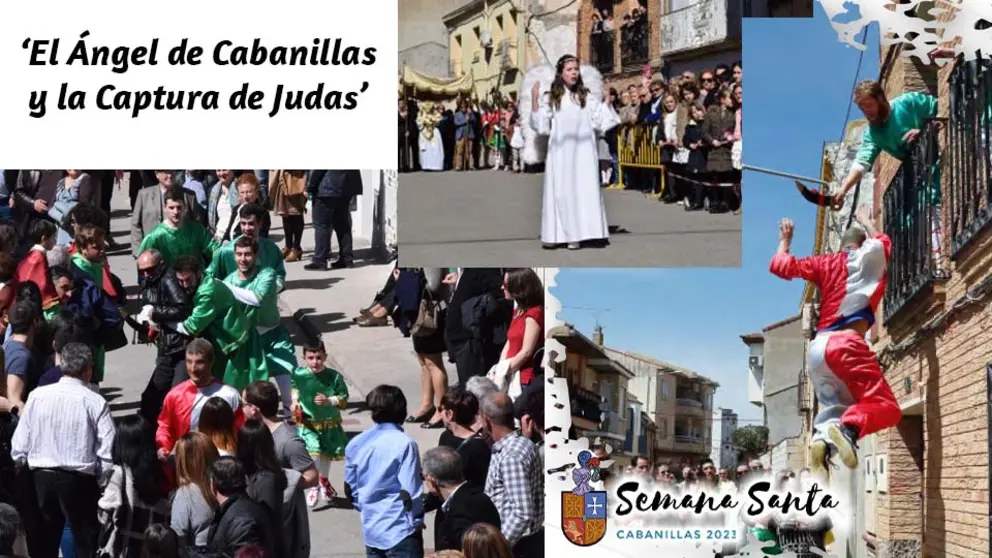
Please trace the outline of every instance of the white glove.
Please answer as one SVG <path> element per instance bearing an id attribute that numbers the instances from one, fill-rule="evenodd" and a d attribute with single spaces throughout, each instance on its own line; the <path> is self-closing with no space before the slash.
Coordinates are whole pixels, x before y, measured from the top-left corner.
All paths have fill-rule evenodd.
<path id="1" fill-rule="evenodd" d="M 153 305 L 145 305 L 135 319 L 139 323 L 147 324 L 151 322 L 151 317 L 153 310 Z"/>
<path id="2" fill-rule="evenodd" d="M 338 397 L 333 396 L 329 398 L 328 397 L 329 404 L 336 407 L 339 406 L 340 400 Z"/>

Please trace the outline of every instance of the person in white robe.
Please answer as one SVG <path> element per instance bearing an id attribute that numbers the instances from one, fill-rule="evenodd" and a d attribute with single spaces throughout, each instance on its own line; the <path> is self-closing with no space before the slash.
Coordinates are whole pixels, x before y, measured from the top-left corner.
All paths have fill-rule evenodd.
<path id="1" fill-rule="evenodd" d="M 421 168 L 426 171 L 442 171 L 444 167 L 444 153 L 442 140 L 437 126 L 440 121 L 440 107 L 436 105 L 430 105 L 423 110 L 418 117 L 419 136 L 418 140 Z"/>
<path id="2" fill-rule="evenodd" d="M 531 91 L 532 97 L 531 127 L 539 134 L 549 136 L 545 167 L 541 240 L 545 249 L 554 249 L 566 244 L 569 249 L 580 249 L 583 243 L 596 242 L 606 245 L 609 236 L 608 225 L 600 187 L 598 137 L 619 124 L 619 118 L 612 106 L 613 100 L 607 92 L 605 102 L 590 93 L 582 81 L 578 58 L 567 54 L 557 61 L 555 77 L 549 92 L 541 94 L 541 83 L 536 83 Z"/>

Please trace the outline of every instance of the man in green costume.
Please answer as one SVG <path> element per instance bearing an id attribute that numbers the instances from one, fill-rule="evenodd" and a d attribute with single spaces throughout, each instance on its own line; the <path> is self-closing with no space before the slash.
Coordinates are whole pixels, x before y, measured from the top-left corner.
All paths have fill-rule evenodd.
<path id="1" fill-rule="evenodd" d="M 262 347 L 256 330 L 251 324 L 241 305 L 237 303 L 230 289 L 222 281 L 203 276 L 197 256 L 181 256 L 173 267 L 178 282 L 193 297 L 193 308 L 191 313 L 183 322 L 167 324 L 171 329 L 190 337 L 204 337 L 210 340 L 216 349 L 212 373 L 215 378 L 222 378 L 224 383 L 233 387 L 240 392 L 251 382 L 268 379 L 268 372 Z"/>
<path id="2" fill-rule="evenodd" d="M 290 376 L 297 365 L 295 350 L 288 330 L 281 322 L 278 306 L 278 279 L 273 269 L 260 267 L 258 261 L 259 241 L 245 234 L 239 237 L 232 243 L 237 270 L 229 275 L 224 280 L 234 297 L 241 305 L 251 324 L 257 331 L 263 348 L 269 375 L 275 378 L 280 391 L 284 407 L 288 414 L 292 401 Z"/>
<path id="3" fill-rule="evenodd" d="M 138 255 L 150 249 L 154 249 L 160 252 L 166 265 L 171 267 L 181 256 L 194 256 L 204 263 L 210 262 L 215 252 L 220 246 L 201 224 L 190 218 L 184 216 L 186 200 L 185 190 L 181 187 L 172 187 L 164 195 L 163 209 L 164 221 L 158 225 L 143 239 L 138 251 Z"/>
<path id="4" fill-rule="evenodd" d="M 239 215 L 242 234 L 232 242 L 226 244 L 214 253 L 213 261 L 208 269 L 207 275 L 222 280 L 237 272 L 238 266 L 235 256 L 235 245 L 237 240 L 244 237 L 248 237 L 256 242 L 258 247 L 256 256 L 257 266 L 261 269 L 272 269 L 276 279 L 276 293 L 281 292 L 284 287 L 286 272 L 281 249 L 271 239 L 259 237 L 266 214 L 266 210 L 262 206 L 255 204 L 247 204 L 240 207 Z"/>

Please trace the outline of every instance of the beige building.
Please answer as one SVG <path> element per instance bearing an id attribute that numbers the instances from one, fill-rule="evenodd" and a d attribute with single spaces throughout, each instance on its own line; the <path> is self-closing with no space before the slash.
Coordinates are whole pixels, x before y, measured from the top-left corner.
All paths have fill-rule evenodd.
<path id="1" fill-rule="evenodd" d="M 590 339 L 570 325 L 566 324 L 552 330 L 549 334 L 566 348 L 566 361 L 555 363 L 555 375 L 565 378 L 568 386 L 573 429 L 570 438 L 575 439 L 582 437 L 590 438 L 590 443 L 608 444 L 613 450 L 611 457 L 617 467 L 623 467 L 630 463 L 630 457 L 623 450 L 628 430 L 627 417 L 630 406 L 627 399 L 628 382 L 634 375 L 622 365 L 610 358 L 602 344 L 601 332 Z"/>
<path id="2" fill-rule="evenodd" d="M 643 412 L 656 428 L 653 452 L 647 456 L 655 463 L 667 463 L 673 466 L 694 465 L 708 457 L 711 451 L 713 423 L 713 396 L 719 384 L 699 374 L 682 367 L 633 352 L 615 350 L 607 348 L 605 353 L 633 373 L 633 377 L 628 383 L 630 392 L 641 403 Z"/>
<path id="3" fill-rule="evenodd" d="M 456 77 L 468 74 L 472 76 L 474 87 L 474 96 L 480 100 L 509 99 L 515 101 L 523 74 L 521 70 L 524 48 L 520 26 L 523 18 L 510 0 L 473 0 L 442 16 L 448 35 L 449 76 Z"/>

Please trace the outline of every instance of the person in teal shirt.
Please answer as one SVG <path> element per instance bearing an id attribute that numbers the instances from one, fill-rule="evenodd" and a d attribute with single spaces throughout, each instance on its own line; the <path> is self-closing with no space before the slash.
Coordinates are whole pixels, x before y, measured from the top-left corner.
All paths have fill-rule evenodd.
<path id="1" fill-rule="evenodd" d="M 856 87 L 854 100 L 869 122 L 869 126 L 864 133 L 861 146 L 849 173 L 843 181 L 839 190 L 833 197 L 833 204 L 836 210 L 841 207 L 848 192 L 859 183 L 866 171 L 870 170 L 879 154 L 883 151 L 903 161 L 910 154 L 909 146 L 919 135 L 926 121 L 937 116 L 938 103 L 936 98 L 928 94 L 915 92 L 905 93 L 889 101 L 880 83 L 876 81 L 870 80 L 862 82 Z M 935 188 L 937 200 L 939 204 L 939 188 Z"/>
<path id="2" fill-rule="evenodd" d="M 238 270 L 235 255 L 235 245 L 238 239 L 246 237 L 255 241 L 257 245 L 257 266 L 262 269 L 272 269 L 276 278 L 276 291 L 281 292 L 284 288 L 286 273 L 281 249 L 272 241 L 267 238 L 261 238 L 260 234 L 266 211 L 262 206 L 255 204 L 247 204 L 240 207 L 239 215 L 242 234 L 232 242 L 226 244 L 214 253 L 213 260 L 207 271 L 207 275 L 223 281 Z"/>
<path id="3" fill-rule="evenodd" d="M 258 266 L 259 241 L 247 235 L 242 235 L 232 243 L 237 269 L 223 280 L 248 317 L 249 327 L 254 327 L 257 331 L 270 377 L 274 377 L 280 390 L 285 410 L 289 411 L 291 404 L 291 375 L 297 366 L 295 350 L 288 329 L 282 324 L 278 306 L 278 279 L 273 269 Z"/>

